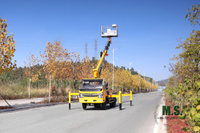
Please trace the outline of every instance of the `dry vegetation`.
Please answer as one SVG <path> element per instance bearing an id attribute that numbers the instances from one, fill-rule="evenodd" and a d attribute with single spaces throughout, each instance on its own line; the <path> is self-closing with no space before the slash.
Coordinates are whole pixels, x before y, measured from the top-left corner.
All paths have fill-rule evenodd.
<path id="1" fill-rule="evenodd" d="M 6 85 L 1 85 L 0 88 L 0 94 L 6 99 L 15 99 L 28 98 L 28 91 L 27 87 L 24 87 L 17 84 L 8 84 Z M 47 88 L 31 88 L 31 98 L 42 97 L 48 97 L 49 89 Z M 52 96 L 58 96 L 56 97 L 62 96 L 61 91 L 61 89 L 57 89 L 58 91 L 56 95 L 56 93 L 52 91 Z M 65 88 L 64 89 L 66 96 L 70 90 L 71 92 L 72 90 L 69 86 Z M 53 85 L 52 89 L 53 91 L 53 87 L 54 87 Z M 2 99 L 1 96 L 0 99 Z"/>

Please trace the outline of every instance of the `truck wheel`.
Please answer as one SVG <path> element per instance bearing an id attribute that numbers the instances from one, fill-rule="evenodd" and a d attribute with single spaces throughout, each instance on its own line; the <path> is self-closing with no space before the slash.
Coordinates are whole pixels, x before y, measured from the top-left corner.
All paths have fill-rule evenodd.
<path id="1" fill-rule="evenodd" d="M 113 102 L 113 107 L 116 107 L 116 102 L 117 101 Z"/>
<path id="2" fill-rule="evenodd" d="M 115 101 L 111 103 L 110 102 L 110 107 L 116 107 L 116 101 Z"/>
<path id="3" fill-rule="evenodd" d="M 82 106 L 85 111 L 87 107 L 87 104 L 86 103 L 82 103 Z"/>
<path id="4" fill-rule="evenodd" d="M 110 107 L 112 108 L 113 107 L 113 103 L 110 103 Z"/>
<path id="5" fill-rule="evenodd" d="M 102 109 L 105 110 L 106 108 L 106 103 L 105 101 L 102 105 Z"/>
<path id="6" fill-rule="evenodd" d="M 94 106 L 95 108 L 99 108 L 101 106 L 99 104 L 95 104 Z"/>
<path id="7" fill-rule="evenodd" d="M 106 104 L 110 103 L 109 102 L 109 99 L 110 98 L 106 97 Z"/>

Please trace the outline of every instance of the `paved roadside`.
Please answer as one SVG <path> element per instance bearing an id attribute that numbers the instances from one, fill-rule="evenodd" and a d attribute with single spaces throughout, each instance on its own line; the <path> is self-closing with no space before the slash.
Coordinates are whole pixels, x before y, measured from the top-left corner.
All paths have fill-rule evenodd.
<path id="1" fill-rule="evenodd" d="M 0 113 L 13 111 L 26 109 L 35 108 L 43 107 L 48 106 L 52 106 L 62 104 L 67 104 L 67 102 L 53 103 L 38 103 L 44 100 L 46 98 L 33 98 L 31 99 L 23 99 L 7 100 L 7 101 L 12 107 L 13 108 L 5 109 L 0 109 Z M 8 105 L 4 100 L 0 100 L 0 106 L 8 106 Z"/>
<path id="2" fill-rule="evenodd" d="M 39 102 L 40 102 L 45 98 L 33 98 L 31 99 L 21 99 L 7 100 L 6 101 L 12 106 L 23 104 L 30 104 L 32 102 L 36 102 L 34 103 Z M 4 100 L 0 100 L 0 106 L 8 106 L 8 105 Z"/>

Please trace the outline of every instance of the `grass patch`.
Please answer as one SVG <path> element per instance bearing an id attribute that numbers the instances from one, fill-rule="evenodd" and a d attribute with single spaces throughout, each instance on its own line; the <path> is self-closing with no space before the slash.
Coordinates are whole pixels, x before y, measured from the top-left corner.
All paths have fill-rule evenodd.
<path id="1" fill-rule="evenodd" d="M 6 99 L 19 99 L 28 98 L 28 88 L 20 85 L 18 84 L 8 84 L 4 85 L 1 85 L 0 88 L 0 94 Z M 38 89 L 34 88 L 33 89 L 32 87 L 30 92 L 31 98 L 38 97 L 45 97 L 48 93 L 48 92 L 47 88 Z M 2 99 L 1 96 L 0 99 Z"/>
<path id="2" fill-rule="evenodd" d="M 28 87 L 22 86 L 19 84 L 4 84 L 6 85 L 1 85 L 0 88 L 0 94 L 6 99 L 20 99 L 29 98 Z M 48 97 L 49 95 L 49 88 L 31 88 L 30 92 L 30 96 L 31 98 L 44 97 Z M 60 89 L 62 88 L 57 88 L 57 92 L 56 94 L 52 91 L 51 92 L 51 96 L 56 96 L 57 98 L 60 97 L 62 98 L 60 100 L 54 99 L 52 100 L 55 101 L 59 101 L 64 102 L 65 100 L 64 101 L 64 96 L 67 96 L 69 91 L 73 91 L 72 90 L 68 85 L 66 88 Z M 54 85 L 53 87 L 52 85 L 52 90 L 53 90 Z M 1 100 L 2 100 L 1 96 L 0 99 Z"/>

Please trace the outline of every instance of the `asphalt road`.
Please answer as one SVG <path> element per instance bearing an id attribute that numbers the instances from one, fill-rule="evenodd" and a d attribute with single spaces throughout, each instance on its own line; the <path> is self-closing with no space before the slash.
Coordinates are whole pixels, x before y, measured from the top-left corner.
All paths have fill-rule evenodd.
<path id="1" fill-rule="evenodd" d="M 129 97 L 123 97 L 122 110 L 120 110 L 118 105 L 114 108 L 110 108 L 108 104 L 106 110 L 97 109 L 92 106 L 88 106 L 87 110 L 83 110 L 80 103 L 72 103 L 72 108 L 70 111 L 68 108 L 68 104 L 49 107 L 45 107 L 37 108 L 26 110 L 4 113 L 0 113 L 0 133 L 46 133 L 107 133 L 111 132 L 116 133 L 151 133 L 153 132 L 156 119 L 155 113 L 162 96 L 164 92 L 150 92 L 152 93 L 133 94 L 133 106 L 130 106 Z"/>

